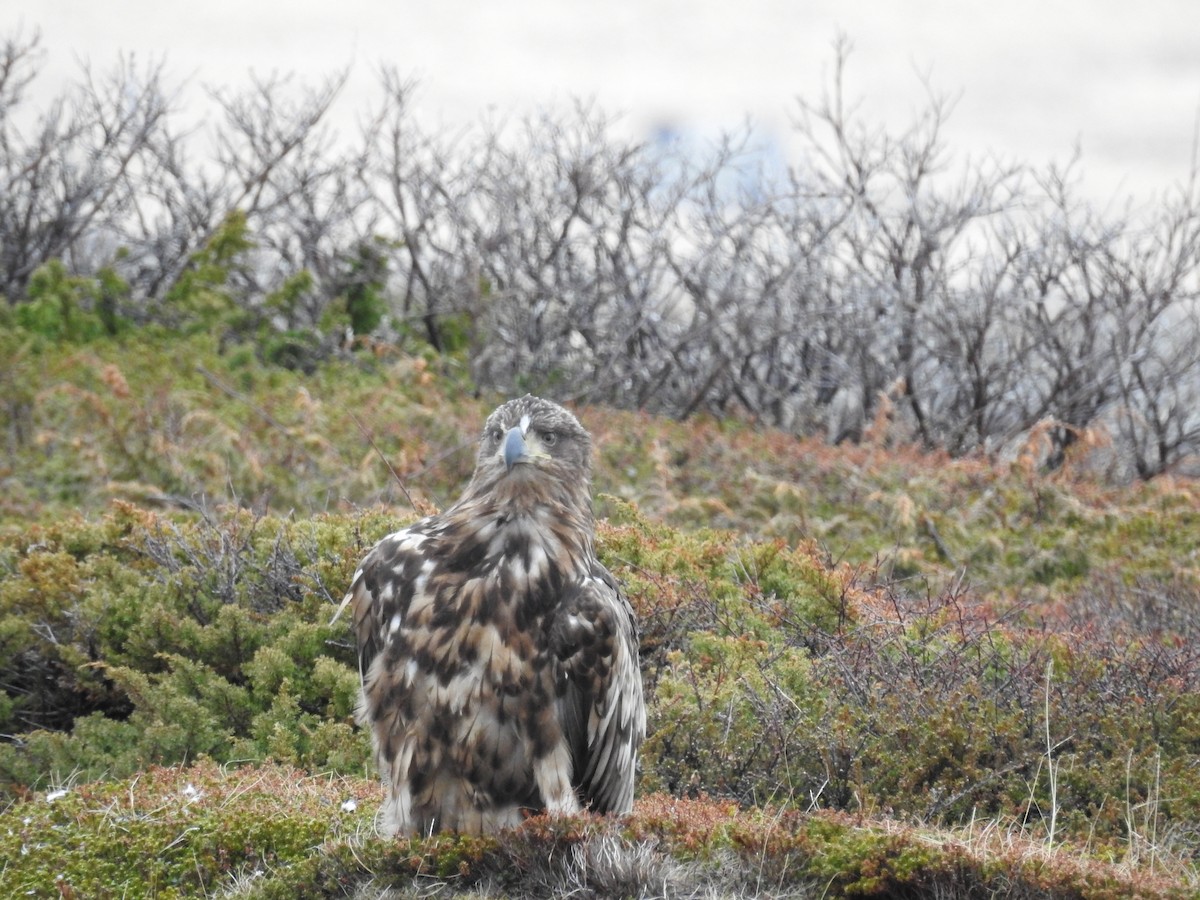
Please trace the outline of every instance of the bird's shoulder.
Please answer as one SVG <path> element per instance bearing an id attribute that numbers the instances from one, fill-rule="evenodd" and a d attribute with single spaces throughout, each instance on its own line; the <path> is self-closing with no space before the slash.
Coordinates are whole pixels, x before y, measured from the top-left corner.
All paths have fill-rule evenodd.
<path id="1" fill-rule="evenodd" d="M 437 565 L 439 557 L 439 537 L 445 525 L 440 516 L 429 516 L 382 537 L 362 559 L 354 574 L 343 605 L 351 608 L 355 635 L 365 664 L 376 654 L 384 642 L 390 623 L 401 621 Z"/>
<path id="2" fill-rule="evenodd" d="M 568 670 L 575 670 L 576 675 L 597 675 L 611 663 L 612 656 L 621 649 L 633 650 L 637 643 L 637 627 L 632 607 L 615 577 L 600 562 L 593 562 L 589 569 L 566 585 L 549 624 L 549 641 L 552 652 Z"/>
<path id="3" fill-rule="evenodd" d="M 573 780 L 589 807 L 600 812 L 627 812 L 632 804 L 636 752 L 645 735 L 645 709 L 638 662 L 638 635 L 634 611 L 616 579 L 599 563 L 566 589 L 550 629 L 550 644 L 559 666 L 557 709 L 573 762 Z"/>

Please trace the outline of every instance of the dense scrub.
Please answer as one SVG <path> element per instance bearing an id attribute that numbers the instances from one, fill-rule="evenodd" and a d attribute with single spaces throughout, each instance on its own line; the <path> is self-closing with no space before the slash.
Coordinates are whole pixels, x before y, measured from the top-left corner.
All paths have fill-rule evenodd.
<path id="1" fill-rule="evenodd" d="M 328 361 L 308 375 L 259 360 L 252 340 L 223 347 L 209 334 L 137 333 L 74 345 L 16 328 L 0 335 L 0 520 L 52 519 L 72 510 L 103 512 L 114 499 L 156 509 L 197 511 L 221 502 L 300 516 L 386 504 L 423 508 L 449 504 L 470 475 L 476 431 L 498 397 L 471 391 L 454 359 L 410 357 L 388 349 Z M 650 517 L 684 529 L 714 527 L 790 543 L 815 539 L 836 559 L 878 567 L 887 578 L 928 577 L 941 584 L 963 571 L 974 585 L 1029 600 L 1078 589 L 1105 593 L 1114 579 L 1197 577 L 1198 491 L 1193 481 L 1164 478 L 1136 488 L 1107 486 L 1091 477 L 1075 447 L 1055 473 L 1044 473 L 1037 439 L 1012 466 L 926 453 L 902 444 L 884 427 L 871 443 L 840 448 L 735 421 L 701 417 L 682 423 L 598 406 L 582 410 L 597 446 L 595 486 L 600 493 L 635 502 Z"/>
<path id="2" fill-rule="evenodd" d="M 873 585 L 861 569 L 832 564 L 815 546 L 745 539 L 723 531 L 683 532 L 645 520 L 635 507 L 609 497 L 599 553 L 625 583 L 642 622 L 642 651 L 651 722 L 640 789 L 680 798 L 723 798 L 744 807 L 803 813 L 826 810 L 955 830 L 974 823 L 1047 850 L 1066 846 L 1103 860 L 1192 880 L 1200 810 L 1200 662 L 1197 658 L 1194 582 L 1154 583 L 1176 600 L 1172 614 L 1138 620 L 1112 598 L 1134 604 L 1149 584 L 1079 597 L 1073 611 L 997 608 L 961 588 L 926 594 Z M 53 790 L 104 778 L 134 778 L 148 767 L 209 759 L 222 764 L 264 759 L 310 772 L 369 778 L 367 742 L 351 723 L 357 676 L 346 626 L 328 619 L 364 547 L 405 518 L 375 510 L 291 519 L 230 509 L 179 519 L 120 503 L 103 516 L 6 529 L 0 547 L 0 681 L 6 686 L 0 776 L 15 816 Z M 829 825 L 895 862 L 887 836 L 843 825 Z M 821 825 L 802 818 L 786 820 L 787 848 Z M 246 844 L 255 866 L 276 838 Z M 910 836 L 895 839 L 920 857 L 926 845 Z M 301 828 L 282 807 L 278 828 Z"/>
<path id="3" fill-rule="evenodd" d="M 27 109 L 26 90 L 41 68 L 37 37 L 17 33 L 0 40 L 0 290 L 6 318 L 52 337 L 80 340 L 156 325 L 255 341 L 261 357 L 304 372 L 354 341 L 460 357 L 478 387 L 510 394 L 536 388 L 569 399 L 665 412 L 676 417 L 746 415 L 795 433 L 861 440 L 878 417 L 889 414 L 902 437 L 954 454 L 1010 451 L 1039 427 L 1052 465 L 1074 444 L 1087 444 L 1110 475 L 1123 479 L 1194 468 L 1200 445 L 1200 327 L 1196 295 L 1200 255 L 1199 173 L 1135 212 L 1119 201 L 1100 214 L 1077 196 L 1071 166 L 1040 170 L 1004 159 L 956 160 L 943 135 L 952 102 L 934 93 L 905 128 L 890 130 L 861 118 L 846 85 L 847 43 L 836 45 L 830 83 L 794 109 L 798 156 L 771 169 L 749 133 L 729 135 L 707 150 L 632 140 L 603 112 L 583 105 L 516 123 L 484 123 L 456 134 L 432 131 L 414 113 L 414 87 L 395 71 L 383 72 L 359 134 L 335 136 L 326 124 L 345 78 L 337 73 L 312 87 L 277 78 L 214 88 L 203 106 L 156 63 L 88 73 L 45 110 Z M 1090 438 L 1102 430 L 1112 438 L 1103 452 Z"/>

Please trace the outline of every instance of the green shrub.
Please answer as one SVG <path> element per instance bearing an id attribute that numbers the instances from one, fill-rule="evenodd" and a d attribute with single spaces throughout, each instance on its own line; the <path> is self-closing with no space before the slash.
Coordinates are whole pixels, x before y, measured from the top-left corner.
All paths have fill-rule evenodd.
<path id="1" fill-rule="evenodd" d="M 129 322 L 120 314 L 120 304 L 128 298 L 129 286 L 109 268 L 102 269 L 95 277 L 70 275 L 62 261 L 55 259 L 41 266 L 31 277 L 27 291 L 27 300 L 14 309 L 14 323 L 28 332 L 55 343 L 83 343 L 101 336 L 113 336 L 127 329 Z"/>
<path id="2" fill-rule="evenodd" d="M 744 803 L 888 813 L 946 825 L 980 816 L 1053 837 L 1084 835 L 1115 854 L 1131 840 L 1127 809 L 1153 803 L 1157 829 L 1186 829 L 1200 818 L 1200 793 L 1190 781 L 1200 744 L 1200 673 L 1186 643 L 1139 637 L 1125 626 L 1059 636 L 970 610 L 961 594 L 914 596 L 860 586 L 850 569 L 826 569 L 814 553 L 716 531 L 684 533 L 648 522 L 634 507 L 608 500 L 613 518 L 600 527 L 598 551 L 622 580 L 639 615 L 651 729 L 643 754 L 642 788 L 686 796 L 704 792 Z M 77 771 L 81 777 L 127 776 L 150 764 L 170 764 L 204 755 L 220 761 L 268 758 L 313 770 L 370 771 L 367 740 L 351 723 L 358 679 L 348 624 L 328 621 L 363 551 L 398 522 L 380 512 L 294 521 L 236 511 L 177 522 L 121 505 L 99 523 L 79 518 L 8 533 L 0 543 L 0 675 L 8 687 L 1 728 L 20 739 L 0 746 L 0 776 L 13 792 Z"/>
<path id="3" fill-rule="evenodd" d="M 0 583 L 0 673 L 9 687 L 2 729 L 23 738 L 0 748 L 0 779 L 10 785 L 46 783 L 57 772 L 76 770 L 84 776 L 127 775 L 150 763 L 172 763 L 206 754 L 218 759 L 271 757 L 317 768 L 338 764 L 360 772 L 368 754 L 365 738 L 350 726 L 358 676 L 344 623 L 330 626 L 331 596 L 349 583 L 357 520 L 298 524 L 235 514 L 180 524 L 118 512 L 102 525 L 79 520 L 8 536 L 6 551 L 13 568 Z"/>
<path id="4" fill-rule="evenodd" d="M 185 331 L 213 331 L 228 325 L 244 314 L 246 297 L 240 296 L 231 278 L 247 265 L 246 254 L 254 245 L 248 227 L 245 213 L 238 210 L 230 213 L 209 237 L 206 243 L 189 258 L 187 266 L 165 295 L 164 309 L 173 317 L 172 327 Z"/>

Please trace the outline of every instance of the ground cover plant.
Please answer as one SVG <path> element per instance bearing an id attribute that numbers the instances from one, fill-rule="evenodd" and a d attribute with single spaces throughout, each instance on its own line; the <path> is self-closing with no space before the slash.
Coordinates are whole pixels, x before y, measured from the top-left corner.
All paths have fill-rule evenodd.
<path id="1" fill-rule="evenodd" d="M 8 859 L 21 861 L 0 872 L 0 882 L 11 895 L 285 898 L 304 897 L 722 897 L 856 897 L 1167 898 L 1187 896 L 1167 878 L 1130 875 L 1120 867 L 1047 851 L 1039 845 L 967 834 L 951 835 L 826 812 L 802 815 L 775 809 L 744 810 L 726 801 L 647 795 L 624 822 L 532 819 L 521 830 L 498 838 L 437 837 L 424 840 L 383 840 L 372 834 L 372 787 L 362 780 L 310 773 L 280 765 L 225 767 L 204 761 L 188 768 L 152 768 L 133 779 L 60 788 L 4 814 L 0 843 Z"/>
<path id="2" fill-rule="evenodd" d="M 1197 654 L 1196 487 L 1185 480 L 1112 487 L 1074 469 L 945 457 L 881 443 L 840 449 L 733 421 L 676 422 L 598 407 L 579 410 L 598 440 L 599 554 L 625 584 L 642 622 L 642 657 L 651 718 L 635 817 L 622 825 L 547 826 L 479 847 L 445 839 L 401 850 L 374 842 L 369 824 L 377 803 L 364 736 L 351 724 L 357 678 L 348 631 L 328 620 L 361 552 L 383 533 L 452 497 L 471 461 L 464 450 L 489 403 L 461 391 L 452 364 L 385 353 L 347 356 L 304 376 L 203 336 L 149 338 L 108 337 L 77 346 L 14 330 L 7 371 L 14 384 L 39 386 L 6 422 L 8 501 L 0 534 L 0 734 L 5 833 L 15 842 L 3 883 L 79 892 L 347 896 L 358 890 L 516 892 L 505 867 L 543 853 L 572 865 L 540 871 L 527 892 L 548 897 L 570 885 L 647 896 L 729 893 L 718 871 L 743 872 L 736 884 L 757 895 L 992 896 L 1002 881 L 1014 896 L 1183 896 L 1196 888 L 1200 716 Z M 127 876 L 89 864 L 89 834 L 115 830 L 161 843 L 162 868 Z M 273 812 L 240 797 L 277 778 L 299 786 Z M 223 798 L 212 816 L 181 825 L 188 803 L 187 787 Z M 110 813 L 118 796 L 134 805 L 144 784 L 148 813 Z"/>

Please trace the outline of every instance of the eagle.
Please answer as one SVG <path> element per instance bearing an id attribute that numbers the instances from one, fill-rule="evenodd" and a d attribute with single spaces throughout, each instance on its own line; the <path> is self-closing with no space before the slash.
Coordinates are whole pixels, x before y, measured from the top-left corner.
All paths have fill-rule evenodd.
<path id="1" fill-rule="evenodd" d="M 534 814 L 625 813 L 632 809 L 637 753 L 646 729 L 635 614 L 613 575 L 597 560 L 591 496 L 591 437 L 571 412 L 548 400 L 528 395 L 502 404 L 487 418 L 479 443 L 475 471 L 460 499 L 447 509 L 382 538 L 361 562 L 339 610 L 352 610 L 361 678 L 359 721 L 370 730 L 377 766 L 386 791 L 379 828 L 388 835 L 424 835 L 443 830 L 482 835 L 516 825 Z"/>

